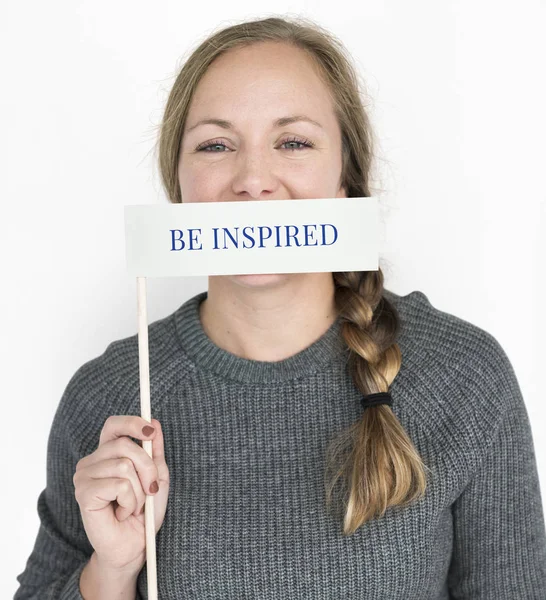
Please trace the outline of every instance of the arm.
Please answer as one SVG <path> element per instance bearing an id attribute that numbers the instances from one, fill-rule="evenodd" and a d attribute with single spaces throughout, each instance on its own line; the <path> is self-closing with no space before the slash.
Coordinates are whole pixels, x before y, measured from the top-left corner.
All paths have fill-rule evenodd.
<path id="1" fill-rule="evenodd" d="M 490 382 L 487 394 L 495 394 L 496 402 L 500 399 L 503 410 L 496 429 L 490 432 L 490 438 L 478 468 L 472 475 L 463 491 L 452 506 L 454 540 L 452 559 L 448 576 L 448 584 L 451 597 L 458 600 L 544 600 L 546 596 L 546 530 L 531 427 L 518 382 L 508 358 L 496 340 L 493 340 L 495 370 L 487 373 Z"/>
<path id="2" fill-rule="evenodd" d="M 95 423 L 88 409 L 93 407 L 95 394 L 106 394 L 106 390 L 94 380 L 86 379 L 93 363 L 89 363 L 78 370 L 69 383 L 56 412 L 48 439 L 46 488 L 39 495 L 37 505 L 40 524 L 33 550 L 27 561 L 25 570 L 16 577 L 20 585 L 13 600 L 92 600 L 99 597 L 103 600 L 118 598 L 142 600 L 136 589 L 136 579 L 138 575 L 116 576 L 99 567 L 92 547 L 87 538 L 74 492 L 73 478 L 78 460 L 89 451 L 80 449 L 98 443 L 98 435 L 95 430 Z M 83 571 L 83 596 L 79 586 Z M 101 580 L 100 595 L 95 595 Z"/>
<path id="3" fill-rule="evenodd" d="M 87 600 L 101 600 L 107 598 L 114 600 L 140 600 L 137 589 L 137 581 L 139 572 L 128 572 L 124 574 L 117 572 L 110 572 L 99 565 L 96 553 L 93 553 L 89 561 L 86 565 L 81 573 L 80 582 L 80 591 L 82 596 Z"/>

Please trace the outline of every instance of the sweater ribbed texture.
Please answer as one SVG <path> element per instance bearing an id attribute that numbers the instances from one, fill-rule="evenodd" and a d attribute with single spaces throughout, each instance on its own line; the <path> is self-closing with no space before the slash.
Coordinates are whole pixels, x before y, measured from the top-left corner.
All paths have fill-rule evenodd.
<path id="1" fill-rule="evenodd" d="M 199 303 L 208 296 L 205 290 L 186 301 L 172 314 L 149 325 L 151 414 L 162 423 L 171 484 L 166 516 L 156 540 L 159 599 L 362 600 L 546 600 L 546 531 L 531 428 L 520 388 L 507 354 L 491 334 L 465 320 L 435 308 L 424 293 L 416 290 L 402 297 L 386 289 L 384 295 L 396 305 L 402 322 L 398 341 L 402 354 L 402 366 L 390 388 L 394 411 L 430 471 L 425 498 L 402 510 L 389 508 L 383 517 L 368 522 L 350 536 L 343 536 L 340 522 L 326 509 L 324 486 L 325 449 L 330 440 L 361 417 L 360 394 L 347 371 L 347 351 L 341 339 L 339 318 L 318 340 L 292 357 L 276 362 L 245 360 L 216 346 L 204 332 L 199 317 Z M 95 451 L 105 419 L 112 414 L 140 415 L 138 339 L 136 335 L 111 342 L 101 355 L 83 364 L 70 379 L 57 409 L 48 440 L 47 485 L 38 497 L 39 531 L 13 600 L 82 600 L 78 577 L 93 551 L 83 527 L 72 480 L 78 459 Z M 147 599 L 146 565 L 139 575 L 137 600 Z"/>

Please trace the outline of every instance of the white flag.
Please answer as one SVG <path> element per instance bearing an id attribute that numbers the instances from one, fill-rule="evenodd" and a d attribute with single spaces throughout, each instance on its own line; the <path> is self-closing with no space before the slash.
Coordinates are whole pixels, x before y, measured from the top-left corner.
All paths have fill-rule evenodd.
<path id="1" fill-rule="evenodd" d="M 129 274 L 136 277 L 196 276 L 213 275 L 324 272 L 378 270 L 378 203 L 375 197 L 342 198 L 211 202 L 200 202 L 162 205 L 125 205 L 126 260 Z"/>

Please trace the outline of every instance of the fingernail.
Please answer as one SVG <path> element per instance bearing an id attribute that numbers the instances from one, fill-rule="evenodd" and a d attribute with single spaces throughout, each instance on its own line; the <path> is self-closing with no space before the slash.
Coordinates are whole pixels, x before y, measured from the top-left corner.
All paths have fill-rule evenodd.
<path id="1" fill-rule="evenodd" d="M 142 428 L 142 432 L 145 436 L 149 436 L 153 434 L 155 430 L 153 427 L 149 426 L 145 426 Z"/>
<path id="2" fill-rule="evenodd" d="M 151 485 L 149 490 L 151 494 L 154 494 L 158 492 L 159 488 L 157 481 L 154 481 Z"/>

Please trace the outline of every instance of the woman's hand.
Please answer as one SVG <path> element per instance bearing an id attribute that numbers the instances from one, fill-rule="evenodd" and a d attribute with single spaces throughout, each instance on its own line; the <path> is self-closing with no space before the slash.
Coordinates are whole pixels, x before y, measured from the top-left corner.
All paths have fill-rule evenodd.
<path id="1" fill-rule="evenodd" d="M 110 416 L 103 425 L 97 450 L 79 461 L 73 478 L 76 499 L 79 505 L 84 527 L 89 540 L 95 551 L 98 563 L 106 569 L 139 572 L 146 561 L 144 506 L 147 493 L 154 495 L 155 533 L 159 530 L 164 520 L 169 490 L 169 473 L 164 454 L 164 440 L 160 423 L 155 419 L 150 423 L 139 416 Z M 152 440 L 152 458 L 137 444 L 129 438 Z M 155 429 L 150 435 L 146 428 L 151 426 Z"/>

